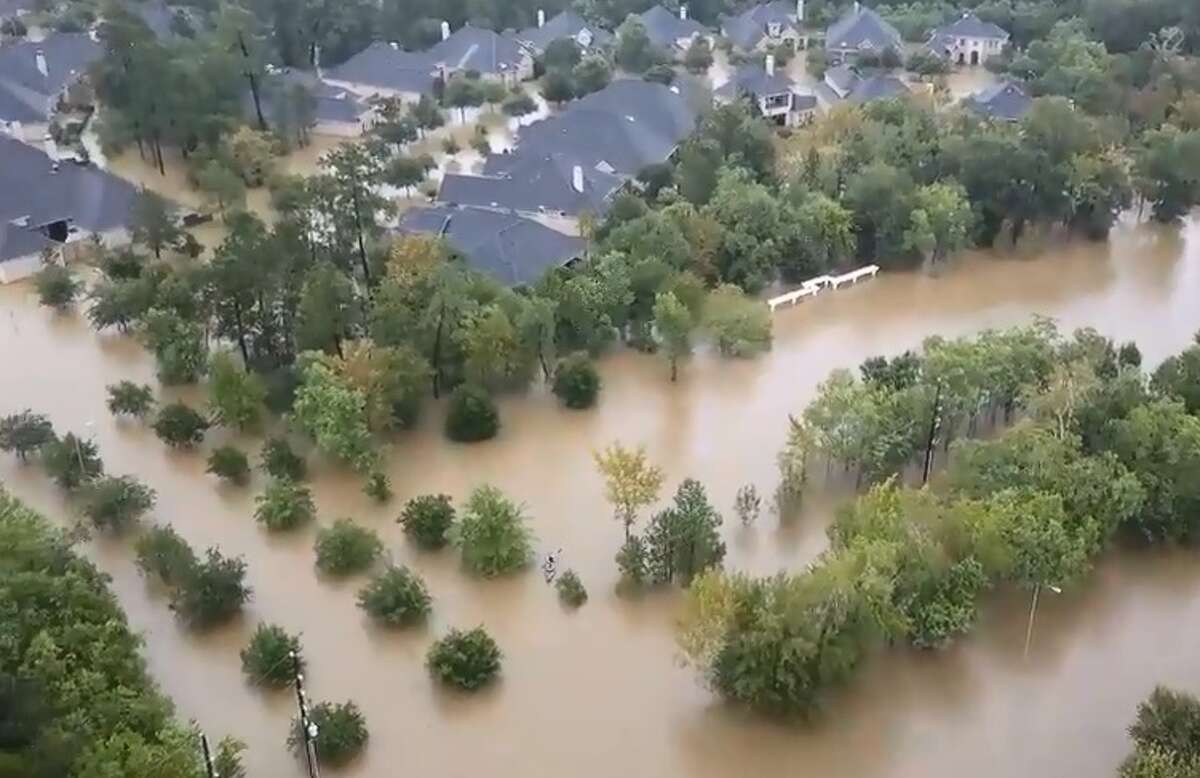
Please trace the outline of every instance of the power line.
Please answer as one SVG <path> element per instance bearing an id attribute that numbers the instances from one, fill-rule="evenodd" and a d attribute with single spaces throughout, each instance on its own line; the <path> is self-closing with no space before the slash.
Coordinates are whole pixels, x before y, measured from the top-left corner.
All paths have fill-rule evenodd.
<path id="1" fill-rule="evenodd" d="M 291 650 L 289 654 L 293 664 L 294 681 L 298 707 L 300 716 L 299 721 L 305 756 L 309 774 L 309 778 L 319 778 L 319 770 L 315 747 L 315 739 L 319 731 L 317 725 L 310 720 L 307 701 L 303 685 L 303 675 L 300 670 L 300 660 L 297 652 Z"/>

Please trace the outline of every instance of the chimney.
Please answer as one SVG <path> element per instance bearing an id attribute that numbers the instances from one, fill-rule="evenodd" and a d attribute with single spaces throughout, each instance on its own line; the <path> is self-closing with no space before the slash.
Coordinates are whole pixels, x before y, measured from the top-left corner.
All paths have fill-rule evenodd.
<path id="1" fill-rule="evenodd" d="M 804 22 L 805 0 L 797 0 L 796 5 L 796 13 L 798 22 Z"/>
<path id="2" fill-rule="evenodd" d="M 584 193 L 584 182 L 583 169 L 581 165 L 574 165 L 572 173 L 572 185 L 575 191 L 579 193 Z"/>
<path id="3" fill-rule="evenodd" d="M 854 9 L 854 14 L 857 16 L 861 11 L 861 3 L 856 0 L 853 7 Z"/>
<path id="4" fill-rule="evenodd" d="M 322 76 L 321 63 L 321 56 L 322 52 L 319 44 L 314 44 L 312 55 L 313 60 L 312 64 L 315 72 L 319 79 Z"/>
<path id="5" fill-rule="evenodd" d="M 48 67 L 46 57 L 44 51 L 40 48 L 36 50 L 35 57 L 35 61 L 37 69 L 43 77 L 48 77 Z"/>
<path id="6" fill-rule="evenodd" d="M 775 74 L 775 56 L 769 52 L 765 58 L 765 70 L 767 75 L 773 77 Z"/>
<path id="7" fill-rule="evenodd" d="M 537 24 L 538 28 L 544 28 L 546 20 L 545 13 L 544 9 L 538 9 L 537 14 Z"/>
<path id="8" fill-rule="evenodd" d="M 679 7 L 679 19 L 686 21 L 688 18 L 688 11 L 686 3 L 681 3 Z"/>
<path id="9" fill-rule="evenodd" d="M 450 36 L 450 25 L 448 21 L 441 21 L 441 38 L 443 41 L 447 40 Z"/>
<path id="10" fill-rule="evenodd" d="M 399 50 L 400 48 L 399 43 L 396 41 L 392 41 L 388 43 L 392 50 Z"/>

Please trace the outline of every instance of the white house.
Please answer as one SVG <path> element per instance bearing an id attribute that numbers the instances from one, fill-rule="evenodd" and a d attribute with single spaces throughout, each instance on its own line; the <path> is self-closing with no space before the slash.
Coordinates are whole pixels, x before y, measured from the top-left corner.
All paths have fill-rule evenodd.
<path id="1" fill-rule="evenodd" d="M 959 19 L 934 31 L 927 45 L 932 52 L 960 65 L 981 65 L 1003 52 L 1009 41 L 1010 34 L 993 23 L 983 21 L 973 14 L 965 13 Z"/>
<path id="2" fill-rule="evenodd" d="M 806 48 L 808 39 L 804 27 L 804 0 L 798 0 L 794 5 L 782 0 L 774 0 L 773 2 L 756 4 L 733 16 L 721 17 L 721 32 L 735 47 L 744 52 L 763 51 L 779 45 L 787 45 L 795 49 Z"/>

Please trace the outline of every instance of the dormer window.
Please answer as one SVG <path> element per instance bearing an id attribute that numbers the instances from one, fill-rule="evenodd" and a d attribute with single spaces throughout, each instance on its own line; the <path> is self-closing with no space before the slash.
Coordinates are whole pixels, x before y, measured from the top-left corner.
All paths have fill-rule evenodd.
<path id="1" fill-rule="evenodd" d="M 768 36 L 773 37 L 779 37 L 782 31 L 781 28 L 781 24 L 777 22 L 772 22 L 767 25 Z"/>

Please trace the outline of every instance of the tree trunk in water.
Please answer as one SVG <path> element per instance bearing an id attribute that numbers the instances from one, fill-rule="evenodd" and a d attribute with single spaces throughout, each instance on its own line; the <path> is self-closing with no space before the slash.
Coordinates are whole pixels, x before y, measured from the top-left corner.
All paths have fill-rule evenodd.
<path id="1" fill-rule="evenodd" d="M 545 356 L 543 349 L 539 348 L 538 351 L 538 357 L 544 376 L 545 381 L 549 382 L 551 375 Z"/>
<path id="2" fill-rule="evenodd" d="M 922 481 L 923 485 L 928 483 L 932 465 L 940 412 L 941 384 L 939 383 L 936 389 L 931 415 L 924 460 Z"/>
<path id="3" fill-rule="evenodd" d="M 439 316 L 438 323 L 435 334 L 435 340 L 432 357 L 433 365 L 433 394 L 436 400 L 440 395 L 440 390 L 442 375 L 442 369 L 440 357 L 443 329 L 445 317 L 445 303 L 443 302 Z"/>
<path id="4" fill-rule="evenodd" d="M 250 359 L 245 333 L 240 303 L 235 303 L 234 309 L 235 321 L 238 333 L 237 337 L 240 350 L 242 354 L 246 368 L 249 369 Z"/>
<path id="5" fill-rule="evenodd" d="M 355 224 L 360 262 L 369 294 L 371 278 L 365 247 L 361 217 L 359 198 L 357 189 L 353 190 L 353 200 Z"/>
<path id="6" fill-rule="evenodd" d="M 677 361 L 674 357 L 670 361 L 671 374 L 670 378 L 671 382 L 677 382 Z"/>

